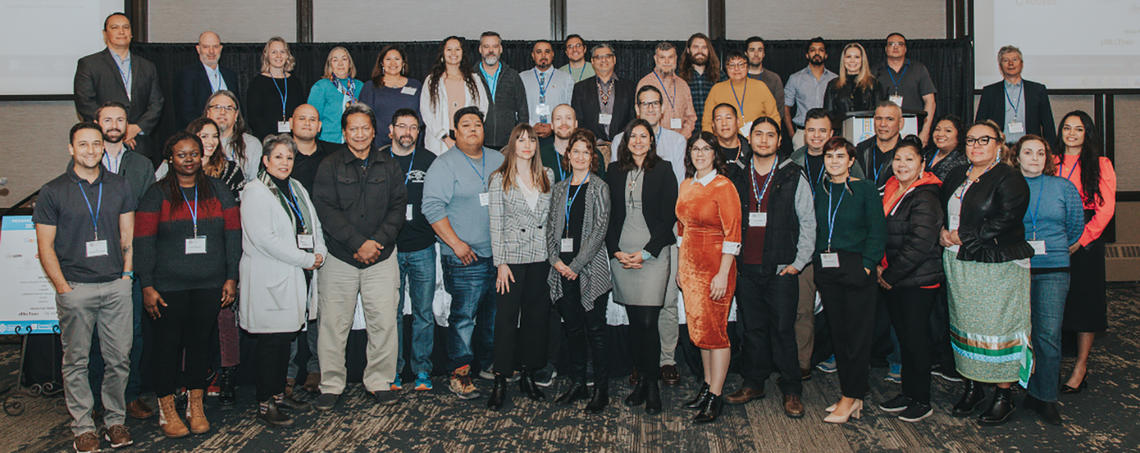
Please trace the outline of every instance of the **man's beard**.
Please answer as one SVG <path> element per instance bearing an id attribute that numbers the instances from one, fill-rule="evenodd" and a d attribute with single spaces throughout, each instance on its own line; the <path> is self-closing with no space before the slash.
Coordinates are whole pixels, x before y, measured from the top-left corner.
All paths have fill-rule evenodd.
<path id="1" fill-rule="evenodd" d="M 813 56 L 809 58 L 809 63 L 813 65 L 822 65 L 824 62 L 824 58 L 820 56 L 816 55 L 818 56 Z"/>
<path id="2" fill-rule="evenodd" d="M 122 131 L 118 129 L 110 129 L 105 131 L 103 135 L 104 141 L 110 143 L 118 143 L 123 140 L 124 136 Z M 112 133 L 116 133 L 116 135 L 112 135 Z"/>
<path id="3" fill-rule="evenodd" d="M 487 57 L 483 57 L 483 63 L 488 66 L 492 66 L 496 65 L 499 61 L 499 56 L 485 56 Z"/>
<path id="4" fill-rule="evenodd" d="M 693 54 L 692 57 L 693 64 L 702 65 L 707 64 L 708 60 L 707 55 L 699 54 Z"/>

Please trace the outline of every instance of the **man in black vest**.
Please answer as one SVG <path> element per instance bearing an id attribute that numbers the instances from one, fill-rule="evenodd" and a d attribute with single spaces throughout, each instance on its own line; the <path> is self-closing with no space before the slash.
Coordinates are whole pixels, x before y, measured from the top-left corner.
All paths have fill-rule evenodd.
<path id="1" fill-rule="evenodd" d="M 779 123 L 769 118 L 760 116 L 751 126 L 749 143 L 752 158 L 737 162 L 739 169 L 733 181 L 740 196 L 742 211 L 742 249 L 737 257 L 739 273 L 736 296 L 738 315 L 743 327 L 744 383 L 740 389 L 725 398 L 731 404 L 742 404 L 764 396 L 764 382 L 775 368 L 781 373 L 777 383 L 782 393 L 785 415 L 798 419 L 805 414 L 801 398 L 802 387 L 794 329 L 798 302 L 798 280 L 800 271 L 809 265 L 814 248 L 816 224 L 811 191 L 800 166 L 790 160 L 777 157 L 781 134 Z"/>

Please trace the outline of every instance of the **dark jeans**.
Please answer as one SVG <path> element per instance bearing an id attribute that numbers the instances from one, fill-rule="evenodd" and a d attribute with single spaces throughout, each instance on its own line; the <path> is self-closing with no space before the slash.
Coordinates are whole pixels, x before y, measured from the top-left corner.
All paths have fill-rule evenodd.
<path id="1" fill-rule="evenodd" d="M 866 275 L 858 260 L 854 259 L 852 263 L 843 265 L 842 273 L 844 278 L 840 280 L 820 268 L 817 261 L 815 278 L 824 308 L 835 354 L 842 394 L 846 397 L 860 399 L 868 392 L 868 381 L 871 344 L 875 320 L 875 306 L 878 286 L 874 274 Z M 849 265 L 853 269 L 846 269 Z"/>
<path id="2" fill-rule="evenodd" d="M 494 310 L 493 296 L 496 274 L 495 268 L 491 257 L 482 257 L 466 266 L 455 255 L 441 255 L 441 263 L 445 288 L 452 298 L 448 320 L 447 341 L 448 369 L 452 371 L 472 363 L 474 359 L 473 343 L 481 349 L 487 348 L 484 354 L 489 354 L 492 346 Z M 476 314 L 479 314 L 479 322 L 476 326 Z"/>
<path id="3" fill-rule="evenodd" d="M 558 310 L 562 317 L 565 335 L 565 352 L 568 358 L 569 375 L 577 382 L 584 382 L 586 378 L 586 369 L 587 351 L 592 358 L 594 383 L 605 383 L 609 377 L 606 361 L 606 313 L 609 293 L 606 292 L 593 301 L 593 308 L 587 312 L 582 304 L 579 280 L 569 280 L 560 276 L 563 295 L 556 303 Z"/>
<path id="4" fill-rule="evenodd" d="M 299 332 L 286 332 L 284 333 L 276 333 L 254 334 L 256 341 L 255 351 L 257 367 L 256 397 L 258 402 L 267 401 L 275 395 L 282 394 L 285 389 L 285 382 L 290 356 L 290 346 Z"/>
<path id="5" fill-rule="evenodd" d="M 1031 299 L 1031 319 L 1032 345 L 1034 349 L 1035 372 L 1029 380 L 1028 393 L 1041 401 L 1053 402 L 1057 400 L 1058 395 L 1061 354 L 1061 335 L 1063 318 L 1070 281 L 1070 275 L 1068 271 L 1063 270 L 1055 272 L 1032 274 Z"/>
<path id="6" fill-rule="evenodd" d="M 779 371 L 778 385 L 783 394 L 802 394 L 802 385 L 798 362 L 798 353 L 794 327 L 797 313 L 799 284 L 797 275 L 778 276 L 770 266 L 744 264 L 739 266 L 739 278 L 736 286 L 738 318 L 742 322 L 743 355 L 746 361 L 740 369 L 744 379 L 744 386 L 763 390 L 764 382 L 774 369 Z"/>
<path id="7" fill-rule="evenodd" d="M 633 364 L 643 379 L 657 380 L 659 373 L 658 363 L 659 365 L 660 343 L 658 329 L 658 321 L 661 307 L 643 306 L 626 306 L 627 315 L 629 319 L 629 341 Z"/>
<path id="8" fill-rule="evenodd" d="M 936 297 L 938 289 L 926 289 L 915 287 L 895 287 L 886 293 L 887 307 L 894 330 L 897 335 L 901 355 L 902 371 L 902 393 L 911 399 L 926 404 L 930 403 L 930 375 L 931 359 L 928 326 L 932 306 Z"/>
<path id="9" fill-rule="evenodd" d="M 421 250 L 407 252 L 399 251 L 397 256 L 400 273 L 400 296 L 397 313 L 397 327 L 399 343 L 396 372 L 398 377 L 403 370 L 405 362 L 406 338 L 403 332 L 404 328 L 403 315 L 405 305 L 410 303 L 412 315 L 411 356 L 411 367 L 414 374 L 423 373 L 430 374 L 432 370 L 431 354 L 433 347 L 435 322 L 432 309 L 435 290 L 435 262 L 436 256 L 434 244 Z"/>
<path id="10" fill-rule="evenodd" d="M 510 376 L 520 364 L 523 370 L 535 371 L 546 366 L 546 362 L 550 303 L 549 288 L 546 280 L 550 269 L 549 263 L 542 261 L 533 263 L 517 264 L 508 264 L 514 279 L 505 295 L 496 293 L 497 311 L 495 317 L 494 340 L 494 369 L 497 374 Z"/>
<path id="11" fill-rule="evenodd" d="M 153 340 L 154 354 L 152 358 L 155 380 L 154 385 L 156 394 L 159 398 L 172 394 L 180 381 L 186 382 L 189 389 L 204 389 L 209 359 L 210 336 L 216 326 L 220 303 L 221 288 L 160 292 L 167 306 L 160 308 L 160 317 L 154 321 L 154 333 Z M 179 370 L 185 348 L 185 365 L 183 374 Z"/>

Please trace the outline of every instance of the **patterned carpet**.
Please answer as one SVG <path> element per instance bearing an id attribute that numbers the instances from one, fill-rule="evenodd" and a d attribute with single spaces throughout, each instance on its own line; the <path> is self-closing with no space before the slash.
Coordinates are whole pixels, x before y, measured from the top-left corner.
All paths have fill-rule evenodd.
<path id="1" fill-rule="evenodd" d="M 823 424 L 824 408 L 839 396 L 838 377 L 817 372 L 804 388 L 805 418 L 793 421 L 782 414 L 778 388 L 770 381 L 767 399 L 728 408 L 722 419 L 711 425 L 692 425 L 691 412 L 679 406 L 695 389 L 694 378 L 685 375 L 681 386 L 663 388 L 665 410 L 659 416 L 646 416 L 643 411 L 626 409 L 619 400 L 628 393 L 627 380 L 614 378 L 612 404 L 600 416 L 586 416 L 580 410 L 522 399 L 512 386 L 511 401 L 500 414 L 486 411 L 485 400 L 459 401 L 447 392 L 445 379 L 437 378 L 435 391 L 424 393 L 405 392 L 401 403 L 393 407 L 376 406 L 359 385 L 351 385 L 336 408 L 328 413 L 311 412 L 300 415 L 292 428 L 270 428 L 254 419 L 253 387 L 240 386 L 238 403 L 227 411 L 207 399 L 207 414 L 214 428 L 207 434 L 172 441 L 161 437 L 156 420 L 128 421 L 136 444 L 125 451 L 277 452 L 342 451 L 477 452 L 543 452 L 566 451 L 615 452 L 764 452 L 833 451 L 1140 451 L 1140 428 L 1136 423 L 1140 400 L 1134 365 L 1140 357 L 1140 285 L 1110 286 L 1110 331 L 1098 339 L 1091 359 L 1089 385 L 1085 392 L 1061 398 L 1064 427 L 1045 426 L 1031 411 L 1019 410 L 1005 426 L 980 428 L 973 418 L 952 418 L 948 410 L 958 396 L 959 386 L 934 378 L 933 399 L 935 415 L 917 424 L 905 423 L 873 407 L 898 391 L 898 385 L 882 382 L 886 369 L 872 369 L 872 387 L 862 419 L 840 426 Z M 19 416 L 0 415 L 0 451 L 70 451 L 69 419 L 61 396 L 49 398 L 21 396 L 26 412 Z M 0 373 L 8 382 L 15 379 L 19 350 L 17 344 L 0 344 Z M 560 378 L 546 393 L 549 400 L 568 384 Z M 730 374 L 728 389 L 735 389 L 741 378 Z M 1072 363 L 1067 357 L 1061 369 L 1066 374 Z M 489 381 L 477 381 L 481 389 L 489 390 Z"/>

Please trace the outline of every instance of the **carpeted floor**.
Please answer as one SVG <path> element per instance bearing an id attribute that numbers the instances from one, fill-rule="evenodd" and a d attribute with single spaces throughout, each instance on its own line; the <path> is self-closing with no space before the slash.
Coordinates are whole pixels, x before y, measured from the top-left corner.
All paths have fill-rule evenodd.
<path id="1" fill-rule="evenodd" d="M 1133 365 L 1140 360 L 1140 285 L 1110 286 L 1110 331 L 1097 340 L 1090 367 L 1089 387 L 1082 393 L 1061 398 L 1064 427 L 1045 426 L 1031 411 L 1018 410 L 1008 424 L 998 427 L 979 427 L 973 418 L 952 418 L 948 412 L 959 392 L 959 386 L 934 378 L 933 399 L 935 415 L 917 424 L 903 422 L 873 407 L 898 392 L 898 386 L 882 381 L 886 369 L 872 369 L 872 387 L 862 419 L 840 426 L 822 423 L 825 407 L 839 397 L 838 377 L 817 372 L 803 389 L 807 416 L 796 421 L 783 415 L 775 382 L 768 382 L 768 398 L 742 406 L 728 406 L 723 418 L 710 425 L 693 425 L 689 420 L 693 413 L 679 406 L 695 389 L 694 378 L 685 375 L 681 386 L 663 388 L 665 411 L 656 417 L 624 407 L 619 400 L 629 392 L 625 378 L 612 380 L 612 403 L 601 416 L 586 416 L 578 409 L 533 402 L 518 397 L 517 391 L 501 413 L 487 412 L 484 399 L 460 401 L 446 391 L 446 379 L 436 379 L 434 392 L 404 392 L 402 403 L 393 407 L 377 406 L 358 385 L 351 385 L 336 408 L 328 413 L 309 412 L 300 415 L 292 428 L 270 428 L 256 420 L 252 387 L 239 387 L 239 403 L 226 411 L 209 399 L 206 408 L 213 428 L 208 434 L 175 440 L 163 439 L 155 420 L 127 422 L 136 444 L 125 451 L 210 451 L 263 452 L 288 451 L 543 452 L 566 451 L 615 452 L 771 452 L 826 451 L 1140 451 L 1140 392 Z M 71 436 L 62 395 L 52 398 L 20 397 L 26 412 L 19 416 L 0 415 L 0 451 L 70 451 Z M 0 371 L 7 381 L 14 381 L 20 348 L 13 344 L 0 345 Z M 560 379 L 546 393 L 550 400 L 568 384 Z M 730 374 L 728 389 L 735 389 L 741 378 Z M 1072 359 L 1066 359 L 1061 370 L 1067 375 Z M 489 390 L 489 381 L 477 381 L 481 389 Z"/>

